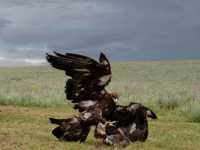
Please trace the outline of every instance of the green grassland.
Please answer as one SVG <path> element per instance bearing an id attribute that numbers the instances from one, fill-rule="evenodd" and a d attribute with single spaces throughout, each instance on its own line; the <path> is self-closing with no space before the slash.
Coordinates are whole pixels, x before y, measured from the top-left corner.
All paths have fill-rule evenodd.
<path id="1" fill-rule="evenodd" d="M 156 121 L 149 120 L 149 136 L 146 142 L 136 142 L 124 149 L 138 149 L 149 150 L 164 149 L 168 150 L 199 149 L 200 145 L 200 60 L 188 60 L 186 61 L 166 61 L 144 62 L 135 62 L 113 63 L 112 66 L 113 78 L 107 89 L 111 91 L 117 91 L 120 95 L 120 104 L 127 104 L 131 101 L 136 102 L 140 102 L 153 109 L 160 118 Z M 111 147 L 103 146 L 93 139 L 92 132 L 86 143 L 82 144 L 70 142 L 63 142 L 59 141 L 52 136 L 50 132 L 55 126 L 48 122 L 49 117 L 65 118 L 77 113 L 72 109 L 72 105 L 65 98 L 64 90 L 65 82 L 67 78 L 63 72 L 46 66 L 39 67 L 9 68 L 0 68 L 0 149 L 4 150 L 8 149 L 19 150 L 23 149 L 27 150 L 36 149 L 51 150 L 70 149 L 114 149 Z"/>

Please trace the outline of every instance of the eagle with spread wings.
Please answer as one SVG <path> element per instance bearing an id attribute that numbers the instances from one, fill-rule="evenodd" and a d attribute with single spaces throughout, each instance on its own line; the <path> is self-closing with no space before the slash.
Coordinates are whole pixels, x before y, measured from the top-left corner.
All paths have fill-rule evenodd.
<path id="1" fill-rule="evenodd" d="M 54 55 L 47 54 L 47 59 L 50 64 L 54 67 L 65 71 L 65 74 L 71 78 L 67 80 L 65 89 L 66 97 L 68 100 L 75 104 L 74 108 L 79 110 L 79 112 L 87 111 L 92 109 L 92 110 L 96 109 L 100 114 L 103 113 L 99 117 L 107 115 L 115 108 L 115 102 L 118 97 L 116 93 L 110 93 L 106 91 L 105 86 L 108 85 L 111 80 L 112 73 L 111 72 L 111 67 L 109 62 L 105 55 L 101 52 L 99 59 L 99 63 L 95 60 L 85 56 L 77 54 L 70 53 L 66 53 L 65 55 L 55 52 L 54 51 Z M 103 119 L 102 117 L 98 119 Z"/>
<path id="2" fill-rule="evenodd" d="M 87 127 L 86 131 L 88 132 L 83 134 L 88 134 L 90 125 L 96 125 L 99 121 L 105 123 L 107 118 L 109 117 L 114 110 L 116 105 L 116 101 L 119 96 L 115 93 L 109 93 L 105 88 L 111 80 L 112 75 L 111 71 L 111 67 L 109 62 L 105 55 L 101 53 L 99 58 L 99 62 L 93 59 L 83 55 L 70 53 L 62 54 L 55 52 L 54 51 L 54 55 L 47 54 L 46 57 L 48 62 L 55 68 L 60 69 L 65 71 L 65 74 L 71 78 L 67 80 L 65 88 L 66 98 L 74 104 L 74 109 L 78 109 L 81 114 L 81 119 L 84 120 Z M 82 141 L 86 140 L 83 137 Z"/>
<path id="3" fill-rule="evenodd" d="M 55 51 L 54 54 L 47 54 L 46 57 L 47 61 L 55 68 L 62 70 L 64 70 L 66 75 L 70 77 L 66 82 L 65 91 L 67 100 L 71 101 L 74 105 L 74 109 L 78 109 L 80 113 L 79 115 L 71 118 L 65 119 L 58 119 L 50 118 L 51 123 L 60 125 L 51 132 L 58 138 L 68 141 L 77 141 L 84 142 L 89 134 L 90 128 L 92 125 L 96 125 L 95 133 L 95 137 L 100 137 L 104 139 L 105 143 L 116 143 L 112 141 L 119 141 L 120 138 L 123 143 L 128 143 L 129 139 L 136 139 L 141 137 L 145 140 L 147 138 L 148 130 L 147 122 L 146 118 L 149 117 L 155 120 L 157 117 L 154 112 L 150 109 L 140 104 L 135 103 L 131 103 L 127 106 L 116 105 L 116 102 L 118 98 L 118 94 L 113 92 L 113 93 L 107 91 L 105 88 L 111 81 L 112 75 L 110 63 L 106 57 L 103 53 L 100 54 L 99 61 L 97 61 L 89 57 L 78 54 L 71 53 L 61 54 Z"/>

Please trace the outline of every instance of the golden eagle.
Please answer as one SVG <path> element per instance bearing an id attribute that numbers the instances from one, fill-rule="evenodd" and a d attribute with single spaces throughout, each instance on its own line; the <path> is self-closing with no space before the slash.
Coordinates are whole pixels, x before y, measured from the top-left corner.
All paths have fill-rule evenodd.
<path id="1" fill-rule="evenodd" d="M 97 125 L 99 121 L 105 124 L 107 118 L 109 117 L 114 110 L 116 105 L 116 101 L 118 97 L 116 93 L 110 93 L 106 91 L 105 86 L 108 85 L 111 80 L 112 75 L 111 71 L 111 67 L 109 62 L 105 55 L 101 53 L 99 58 L 99 62 L 89 57 L 77 54 L 70 53 L 62 54 L 55 52 L 54 51 L 54 55 L 47 54 L 46 57 L 48 62 L 54 67 L 58 69 L 64 70 L 66 75 L 72 77 L 67 80 L 65 90 L 66 98 L 76 105 L 73 106 L 81 112 L 80 118 L 84 121 L 84 126 L 90 127 L 90 125 Z M 89 128 L 87 133 L 84 134 L 89 134 Z M 85 141 L 85 138 L 80 141 Z"/>
<path id="2" fill-rule="evenodd" d="M 99 61 L 97 61 L 89 57 L 78 54 L 69 53 L 63 54 L 58 53 L 54 51 L 54 55 L 48 54 L 46 56 L 48 62 L 55 68 L 60 69 L 65 71 L 65 74 L 71 78 L 67 80 L 65 88 L 66 98 L 74 104 L 74 109 L 78 109 L 80 113 L 79 115 L 71 118 L 65 119 L 58 119 L 50 118 L 51 123 L 59 125 L 58 127 L 54 129 L 52 133 L 58 138 L 68 141 L 77 141 L 84 142 L 86 139 L 90 130 L 91 125 L 96 125 L 95 134 L 95 138 L 102 138 L 105 144 L 109 144 L 114 145 L 121 142 L 123 143 L 120 145 L 128 145 L 129 141 L 133 141 L 140 140 L 144 141 L 147 137 L 148 133 L 147 117 L 152 117 L 150 118 L 156 119 L 157 117 L 154 112 L 150 109 L 140 104 L 136 103 L 131 103 L 126 106 L 117 105 L 116 101 L 118 97 L 117 93 L 112 93 L 108 92 L 105 88 L 111 80 L 112 75 L 110 63 L 106 57 L 103 53 L 100 54 Z"/>
<path id="3" fill-rule="evenodd" d="M 106 123 L 99 122 L 96 126 L 94 134 L 95 138 L 101 138 L 104 144 L 111 145 L 117 145 L 121 147 L 123 147 L 127 146 L 130 142 L 139 141 L 144 141 L 147 139 L 148 133 L 148 124 L 147 117 L 154 119 L 158 119 L 155 113 L 150 109 L 138 103 L 130 103 L 130 104 L 126 106 L 116 105 L 116 107 L 113 113 L 109 116 L 108 120 L 111 120 L 109 121 L 104 122 Z M 90 127 L 89 129 L 87 125 L 84 124 L 85 120 L 83 120 L 81 114 L 79 116 L 75 116 L 67 119 L 58 119 L 50 118 L 51 123 L 59 125 L 59 126 L 55 128 L 52 132 L 58 139 L 68 141 L 81 141 L 85 140 L 88 134 Z"/>

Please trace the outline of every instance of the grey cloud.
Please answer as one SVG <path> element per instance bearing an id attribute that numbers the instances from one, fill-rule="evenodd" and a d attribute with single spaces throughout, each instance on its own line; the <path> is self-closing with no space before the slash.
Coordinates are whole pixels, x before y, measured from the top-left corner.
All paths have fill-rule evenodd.
<path id="1" fill-rule="evenodd" d="M 0 18 L 0 34 L 1 32 L 1 31 L 5 29 L 7 26 L 8 25 L 12 22 L 4 18 Z"/>
<path id="2" fill-rule="evenodd" d="M 87 50 L 88 53 L 98 53 L 97 50 L 104 48 L 110 49 L 110 52 L 115 53 L 124 52 L 124 57 L 136 57 L 149 55 L 160 58 L 168 53 L 174 56 L 174 53 L 182 53 L 189 56 L 189 52 L 184 52 L 191 50 L 200 51 L 200 22 L 199 18 L 200 12 L 200 1 L 194 0 L 189 1 L 185 0 L 170 0 L 166 1 L 154 0 L 129 0 L 125 1 L 119 0 L 103 0 L 99 1 L 95 0 L 60 0 L 56 1 L 52 0 L 8 0 L 6 1 L 0 1 L 0 15 L 6 19 L 0 19 L 0 55 L 15 57 L 42 57 L 46 49 L 55 50 Z M 154 55 L 154 51 L 159 52 Z M 127 56 L 126 53 L 133 54 Z M 183 57 L 181 54 L 177 56 Z"/>

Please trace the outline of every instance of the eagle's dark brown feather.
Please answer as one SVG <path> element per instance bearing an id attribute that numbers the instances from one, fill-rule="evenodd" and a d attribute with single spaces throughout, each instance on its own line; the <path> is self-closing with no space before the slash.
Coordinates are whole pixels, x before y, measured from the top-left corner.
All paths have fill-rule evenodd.
<path id="1" fill-rule="evenodd" d="M 46 58 L 49 63 L 54 67 L 58 69 L 64 70 L 66 74 L 67 75 L 71 77 L 72 78 L 68 80 L 66 84 L 66 89 L 65 91 L 67 99 L 73 101 L 71 102 L 79 104 L 82 101 L 90 100 L 95 101 L 101 101 L 102 98 L 104 94 L 108 94 L 104 88 L 111 80 L 111 69 L 109 61 L 103 53 L 101 53 L 99 58 L 99 62 L 93 59 L 83 55 L 75 54 L 70 53 L 62 54 L 55 52 L 54 51 L 54 55 L 47 54 Z M 87 107 L 84 108 L 87 109 Z"/>
<path id="2" fill-rule="evenodd" d="M 116 105 L 114 113 L 112 113 L 109 117 L 110 120 L 113 121 L 117 121 L 116 129 L 118 129 L 120 128 L 124 133 L 132 142 L 137 141 L 144 141 L 147 139 L 148 135 L 148 123 L 147 118 L 157 119 L 157 117 L 155 113 L 149 108 L 139 103 L 130 103 L 130 104 L 126 106 Z M 117 133 L 111 132 L 107 134 L 109 135 L 112 135 Z M 118 132 L 117 134 L 119 134 L 120 135 Z"/>
<path id="3" fill-rule="evenodd" d="M 59 125 L 58 127 L 53 130 L 53 134 L 60 139 L 84 142 L 86 139 L 90 130 L 91 125 L 96 125 L 96 129 L 95 129 L 97 137 L 101 137 L 104 139 L 104 143 L 114 145 L 118 143 L 123 146 L 127 146 L 129 144 L 129 140 L 132 141 L 140 140 L 143 141 L 147 138 L 148 134 L 148 127 L 147 116 L 153 119 L 157 118 L 156 114 L 150 109 L 138 103 L 131 103 L 126 106 L 116 105 L 114 99 L 118 97 L 116 93 L 110 93 L 106 91 L 105 86 L 107 86 L 111 80 L 112 75 L 111 71 L 111 67 L 109 62 L 105 55 L 101 53 L 99 58 L 99 62 L 89 57 L 78 54 L 74 54 L 70 53 L 62 54 L 55 52 L 54 51 L 54 55 L 48 54 L 46 56 L 48 62 L 55 68 L 59 69 L 64 70 L 66 75 L 71 77 L 66 83 L 65 91 L 67 99 L 74 103 L 74 109 L 78 109 L 80 113 L 77 120 L 77 117 L 66 119 L 50 119 L 51 123 Z M 116 122 L 115 127 L 105 126 L 108 121 Z M 103 134 L 97 132 L 97 131 L 101 131 L 98 126 L 98 124 L 105 125 Z M 74 119 L 79 121 L 75 122 L 73 121 Z"/>
<path id="4" fill-rule="evenodd" d="M 61 140 L 68 141 L 77 141 L 84 142 L 86 139 L 90 130 L 90 126 L 86 126 L 81 123 L 81 118 L 76 116 L 73 117 L 65 119 L 61 119 L 49 118 L 50 122 L 53 124 L 59 125 L 52 131 L 52 134 L 56 137 Z"/>
<path id="5" fill-rule="evenodd" d="M 55 68 L 59 69 L 64 70 L 66 75 L 71 77 L 66 83 L 65 91 L 67 99 L 74 103 L 74 108 L 79 110 L 81 112 L 80 117 L 84 126 L 97 125 L 99 121 L 104 123 L 106 122 L 105 117 L 110 115 L 114 109 L 115 105 L 114 96 L 110 93 L 105 90 L 105 86 L 107 86 L 111 80 L 112 75 L 111 71 L 111 67 L 109 62 L 105 55 L 101 53 L 99 58 L 99 62 L 89 57 L 78 54 L 74 54 L 70 53 L 62 54 L 55 52 L 54 51 L 54 55 L 46 54 L 47 61 Z M 61 131 L 57 129 L 56 131 Z"/>

